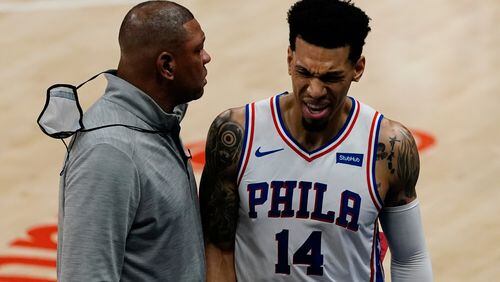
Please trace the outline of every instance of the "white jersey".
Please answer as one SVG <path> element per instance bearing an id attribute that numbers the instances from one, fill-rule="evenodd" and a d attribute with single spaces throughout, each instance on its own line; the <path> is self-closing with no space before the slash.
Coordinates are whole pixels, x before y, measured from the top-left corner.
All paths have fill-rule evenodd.
<path id="1" fill-rule="evenodd" d="M 235 247 L 235 263 L 238 281 L 383 281 L 383 271 L 381 263 L 377 221 L 382 202 L 376 188 L 374 167 L 378 134 L 382 115 L 365 105 L 349 97 L 352 106 L 348 118 L 340 131 L 330 142 L 313 151 L 307 151 L 290 135 L 285 126 L 280 112 L 279 95 L 246 106 L 245 139 L 237 178 L 240 201 Z"/>

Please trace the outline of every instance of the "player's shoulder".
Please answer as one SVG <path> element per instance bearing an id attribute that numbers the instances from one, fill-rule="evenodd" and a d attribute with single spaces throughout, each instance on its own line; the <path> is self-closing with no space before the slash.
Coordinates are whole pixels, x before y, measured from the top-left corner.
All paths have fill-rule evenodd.
<path id="1" fill-rule="evenodd" d="M 377 153 L 380 156 L 376 157 L 381 161 L 388 160 L 384 157 L 389 157 L 388 161 L 393 163 L 394 166 L 400 163 L 405 166 L 408 163 L 418 162 L 418 149 L 414 138 L 410 130 L 400 122 L 384 117 L 381 121 L 377 147 Z M 393 158 L 389 158 L 392 154 Z"/>
<path id="2" fill-rule="evenodd" d="M 381 122 L 377 148 L 377 159 L 384 171 L 383 175 L 387 175 L 390 188 L 385 200 L 386 206 L 396 206 L 410 202 L 416 198 L 415 186 L 418 178 L 420 166 L 417 146 L 415 140 L 412 135 L 410 130 L 401 123 L 387 118 L 384 118 Z"/>
<path id="3" fill-rule="evenodd" d="M 228 109 L 222 112 L 214 119 L 208 133 L 206 144 L 206 164 L 204 172 L 205 180 L 209 178 L 206 176 L 212 173 L 215 175 L 229 175 L 232 177 L 236 174 L 241 150 L 245 137 L 245 130 L 244 126 L 245 122 L 245 108 L 242 107 Z"/>
<path id="4" fill-rule="evenodd" d="M 402 139 L 415 142 L 412 135 L 410 130 L 406 126 L 399 122 L 388 118 L 384 117 L 380 123 L 379 142 L 388 142 L 392 140 L 396 137 L 398 139 Z"/>
<path id="5" fill-rule="evenodd" d="M 246 125 L 245 124 L 246 107 L 244 106 L 239 106 L 241 107 L 230 108 L 225 110 L 218 114 L 218 116 L 214 119 L 214 123 L 219 122 L 225 122 L 229 121 L 234 122 L 242 126 Z"/>
<path id="6" fill-rule="evenodd" d="M 216 116 L 211 125 L 209 131 L 207 141 L 207 146 L 214 146 L 220 142 L 242 142 L 242 137 L 244 136 L 245 126 L 245 106 L 240 107 L 232 108 L 223 111 Z"/>
<path id="7" fill-rule="evenodd" d="M 247 122 L 248 115 L 255 111 L 255 107 L 256 108 L 260 106 L 269 104 L 269 97 L 261 100 L 257 101 L 241 106 L 227 109 L 218 114 L 215 119 L 214 119 L 210 128 L 210 132 L 211 132 L 225 124 L 231 124 L 231 123 L 236 125 L 243 130 L 246 130 L 245 126 Z M 289 93 L 285 92 L 271 97 L 271 98 L 287 94 Z"/>

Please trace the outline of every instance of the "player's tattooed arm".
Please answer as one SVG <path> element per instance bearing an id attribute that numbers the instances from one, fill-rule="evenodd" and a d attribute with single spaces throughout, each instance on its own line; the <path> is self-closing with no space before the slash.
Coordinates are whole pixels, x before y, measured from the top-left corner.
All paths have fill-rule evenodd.
<path id="1" fill-rule="evenodd" d="M 237 171 L 244 135 L 244 128 L 245 108 L 238 108 L 223 112 L 214 121 L 209 130 L 206 146 L 206 164 L 202 175 L 200 187 L 200 204 L 203 230 L 205 241 L 206 273 L 207 282 L 216 281 L 236 281 L 234 265 L 234 250 L 236 227 L 238 217 L 239 199 L 237 185 Z"/>
<path id="2" fill-rule="evenodd" d="M 200 187 L 200 204 L 204 235 L 207 244 L 211 244 L 224 251 L 230 251 L 234 249 L 234 244 L 238 212 L 239 199 L 236 181 L 238 166 L 244 134 L 244 129 L 242 125 L 244 121 L 244 109 L 240 108 L 226 111 L 219 115 L 212 124 L 209 130 L 206 146 L 206 164 L 202 175 Z"/>
<path id="3" fill-rule="evenodd" d="M 385 195 L 384 205 L 389 207 L 403 205 L 412 201 L 417 198 L 416 189 L 416 185 L 419 174 L 420 167 L 418 151 L 415 141 L 409 130 L 399 123 L 384 119 L 380 135 L 380 141 L 377 147 L 377 169 L 382 169 L 387 180 L 381 182 L 385 182 L 387 187 Z"/>

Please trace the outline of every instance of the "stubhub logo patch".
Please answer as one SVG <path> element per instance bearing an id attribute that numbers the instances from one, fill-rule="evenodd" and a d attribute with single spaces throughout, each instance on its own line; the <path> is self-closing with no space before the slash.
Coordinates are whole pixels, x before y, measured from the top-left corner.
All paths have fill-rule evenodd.
<path id="1" fill-rule="evenodd" d="M 363 154 L 347 153 L 337 153 L 336 158 L 336 163 L 340 163 L 357 166 L 361 167 L 363 163 Z"/>

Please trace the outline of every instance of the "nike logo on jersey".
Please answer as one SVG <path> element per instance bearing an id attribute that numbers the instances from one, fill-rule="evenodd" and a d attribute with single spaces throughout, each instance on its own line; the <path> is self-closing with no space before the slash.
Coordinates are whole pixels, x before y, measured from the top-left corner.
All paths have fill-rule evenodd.
<path id="1" fill-rule="evenodd" d="M 347 153 L 337 153 L 336 156 L 336 163 L 341 163 L 350 165 L 357 166 L 361 167 L 363 163 L 363 154 Z"/>
<path id="2" fill-rule="evenodd" d="M 278 152 L 284 150 L 284 148 L 277 149 L 268 151 L 261 151 L 261 147 L 260 147 L 256 150 L 255 155 L 255 156 L 259 158 L 264 156 Z"/>

